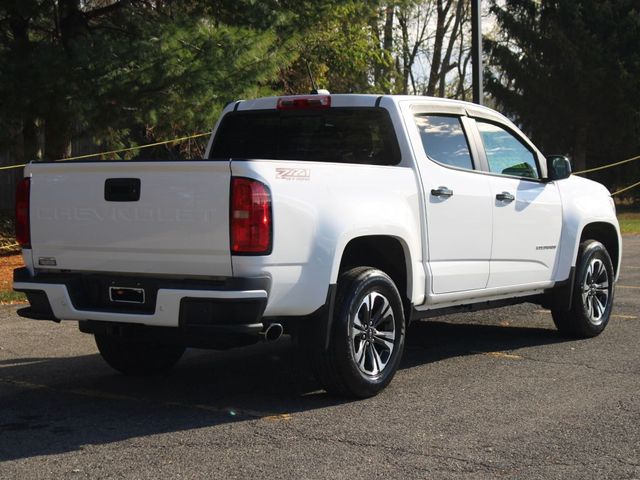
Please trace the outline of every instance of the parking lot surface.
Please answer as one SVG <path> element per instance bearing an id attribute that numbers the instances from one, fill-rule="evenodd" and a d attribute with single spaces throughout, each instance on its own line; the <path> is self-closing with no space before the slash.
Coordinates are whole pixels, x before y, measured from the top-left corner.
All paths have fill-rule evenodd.
<path id="1" fill-rule="evenodd" d="M 345 401 L 326 395 L 318 386 L 288 339 L 225 352 L 190 350 L 176 368 L 164 377 L 132 378 L 116 374 L 100 359 L 92 337 L 79 333 L 75 323 L 30 322 L 15 316 L 16 307 L 0 307 L 0 478 L 225 478 L 348 479 L 375 478 L 459 479 L 480 478 L 563 479 L 640 479 L 640 237 L 625 237 L 623 262 L 612 319 L 602 336 L 587 340 L 566 340 L 556 333 L 549 312 L 530 304 L 470 314 L 452 315 L 415 324 L 409 331 L 403 365 L 389 388 L 377 397 L 362 401 Z"/>

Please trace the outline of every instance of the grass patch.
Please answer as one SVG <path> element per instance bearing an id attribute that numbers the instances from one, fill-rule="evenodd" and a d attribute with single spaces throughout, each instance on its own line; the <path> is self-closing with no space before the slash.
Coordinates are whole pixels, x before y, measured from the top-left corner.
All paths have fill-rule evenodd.
<path id="1" fill-rule="evenodd" d="M 0 238 L 7 239 L 14 239 L 14 222 L 13 218 L 7 215 L 0 213 Z"/>
<path id="2" fill-rule="evenodd" d="M 618 216 L 621 232 L 623 234 L 640 234 L 640 213 L 619 213 Z"/>
<path id="3" fill-rule="evenodd" d="M 14 253 L 20 250 L 15 245 L 16 243 L 14 235 L 14 224 L 13 219 L 6 215 L 0 213 L 0 255 L 4 255 Z"/>
<path id="4" fill-rule="evenodd" d="M 2 290 L 0 293 L 0 305 L 12 304 L 21 303 L 26 303 L 27 300 L 25 294 L 8 290 Z"/>
<path id="5" fill-rule="evenodd" d="M 22 255 L 10 255 L 8 256 L 0 256 L 0 304 L 22 303 L 26 301 L 25 294 L 14 292 L 12 288 L 13 284 L 13 270 L 23 266 Z"/>

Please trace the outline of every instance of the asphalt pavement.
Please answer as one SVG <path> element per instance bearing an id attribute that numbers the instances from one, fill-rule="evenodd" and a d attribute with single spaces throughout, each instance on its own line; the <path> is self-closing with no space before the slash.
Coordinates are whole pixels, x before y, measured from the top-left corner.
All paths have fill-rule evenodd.
<path id="1" fill-rule="evenodd" d="M 640 479 L 640 237 L 625 237 L 623 263 L 612 319 L 603 335 L 589 340 L 567 340 L 557 335 L 549 313 L 531 304 L 469 314 L 452 315 L 421 322 L 410 328 L 403 364 L 389 388 L 377 397 L 362 401 L 343 401 L 323 393 L 286 337 L 273 344 L 263 344 L 225 352 L 190 350 L 174 370 L 164 377 L 130 378 L 114 373 L 99 357 L 92 337 L 78 332 L 75 322 L 35 322 L 17 318 L 14 307 L 0 307 L 0 479 L 80 478 L 366 479 Z"/>

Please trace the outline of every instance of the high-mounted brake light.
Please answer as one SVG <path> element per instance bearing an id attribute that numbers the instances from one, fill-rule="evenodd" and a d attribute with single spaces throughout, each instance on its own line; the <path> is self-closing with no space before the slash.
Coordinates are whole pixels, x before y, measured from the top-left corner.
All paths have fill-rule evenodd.
<path id="1" fill-rule="evenodd" d="M 27 177 L 22 179 L 18 184 L 16 189 L 15 210 L 15 233 L 18 244 L 23 248 L 30 248 L 30 219 L 29 210 L 30 188 L 30 178 Z"/>
<path id="2" fill-rule="evenodd" d="M 278 99 L 277 108 L 279 110 L 319 109 L 328 108 L 331 106 L 331 97 L 327 95 L 312 95 L 310 96 L 282 97 Z"/>
<path id="3" fill-rule="evenodd" d="M 272 245 L 272 218 L 271 195 L 267 186 L 260 182 L 249 178 L 233 177 L 231 187 L 230 229 L 231 245 L 231 254 L 267 255 L 271 253 Z"/>

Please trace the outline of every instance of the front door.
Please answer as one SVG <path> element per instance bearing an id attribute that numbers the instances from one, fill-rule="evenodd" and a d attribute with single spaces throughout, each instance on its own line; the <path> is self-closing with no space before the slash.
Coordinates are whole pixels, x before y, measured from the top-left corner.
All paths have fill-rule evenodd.
<path id="1" fill-rule="evenodd" d="M 518 137 L 503 126 L 483 120 L 477 120 L 476 124 L 481 137 L 488 166 L 493 210 L 493 239 L 491 251 L 490 273 L 487 288 L 497 288 L 546 283 L 551 282 L 561 233 L 562 213 L 560 196 L 556 183 L 542 181 L 536 154 Z"/>

